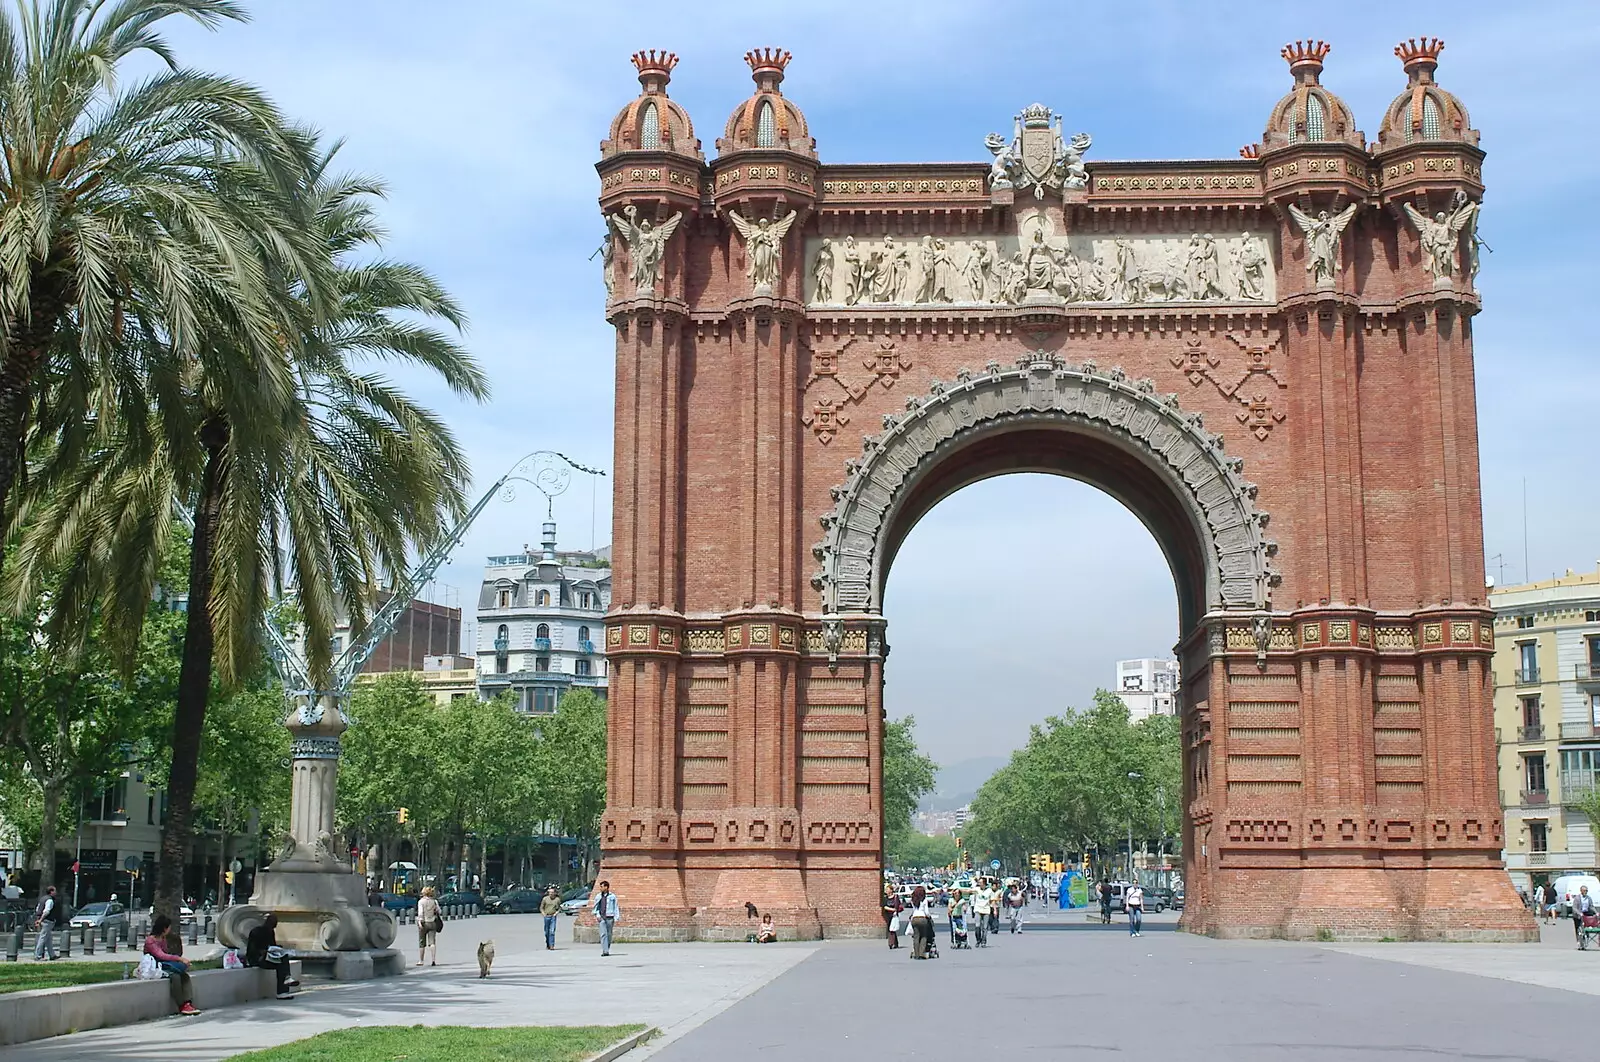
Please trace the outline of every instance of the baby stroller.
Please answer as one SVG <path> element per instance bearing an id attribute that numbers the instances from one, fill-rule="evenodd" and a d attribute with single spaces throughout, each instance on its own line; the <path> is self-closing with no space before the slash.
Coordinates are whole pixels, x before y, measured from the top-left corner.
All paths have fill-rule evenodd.
<path id="1" fill-rule="evenodd" d="M 953 949 L 966 949 L 970 947 L 968 931 L 965 916 L 961 914 L 951 914 L 950 919 L 950 927 L 951 941 Z"/>

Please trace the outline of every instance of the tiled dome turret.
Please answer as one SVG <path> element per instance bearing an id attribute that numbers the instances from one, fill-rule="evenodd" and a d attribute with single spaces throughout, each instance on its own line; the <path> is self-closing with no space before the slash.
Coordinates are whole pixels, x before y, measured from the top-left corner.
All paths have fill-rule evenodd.
<path id="1" fill-rule="evenodd" d="M 1289 43 L 1281 51 L 1295 79 L 1295 87 L 1274 106 L 1259 150 L 1264 153 L 1294 144 L 1323 142 L 1346 143 L 1364 148 L 1363 135 L 1356 129 L 1352 114 L 1343 100 L 1320 85 L 1320 73 L 1331 46 L 1321 41 L 1302 41 Z"/>
<path id="2" fill-rule="evenodd" d="M 1406 41 L 1396 46 L 1395 53 L 1402 61 L 1409 80 L 1407 88 L 1389 105 L 1380 129 L 1379 142 L 1381 149 L 1391 149 L 1416 141 L 1454 141 L 1478 145 L 1479 132 L 1471 128 L 1469 115 L 1457 97 L 1439 87 L 1434 80 L 1438 57 L 1445 43 L 1437 38 L 1424 37 Z"/>
<path id="3" fill-rule="evenodd" d="M 791 54 L 780 49 L 766 48 L 749 51 L 745 57 L 757 86 L 757 92 L 734 110 L 727 123 L 724 137 L 716 142 L 719 156 L 746 149 L 772 149 L 789 150 L 815 159 L 815 142 L 809 135 L 806 119 L 800 109 L 782 95 L 780 86 Z"/>
<path id="4" fill-rule="evenodd" d="M 650 50 L 635 53 L 632 57 L 643 90 L 640 96 L 623 108 L 611 124 L 610 137 L 601 144 L 602 157 L 609 157 L 625 151 L 666 151 L 697 159 L 704 159 L 687 112 L 667 96 L 666 87 L 679 58 L 673 53 Z"/>

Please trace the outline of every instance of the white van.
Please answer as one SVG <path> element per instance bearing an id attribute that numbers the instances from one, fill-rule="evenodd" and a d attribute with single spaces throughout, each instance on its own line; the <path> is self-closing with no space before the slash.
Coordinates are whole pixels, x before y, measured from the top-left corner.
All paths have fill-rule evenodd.
<path id="1" fill-rule="evenodd" d="M 1558 917 L 1570 917 L 1573 901 L 1579 893 L 1580 887 L 1587 886 L 1589 894 L 1600 908 L 1600 879 L 1593 875 L 1583 874 L 1571 874 L 1557 877 L 1547 891 L 1547 897 L 1553 896 L 1553 900 L 1547 898 L 1547 903 L 1556 905 Z"/>

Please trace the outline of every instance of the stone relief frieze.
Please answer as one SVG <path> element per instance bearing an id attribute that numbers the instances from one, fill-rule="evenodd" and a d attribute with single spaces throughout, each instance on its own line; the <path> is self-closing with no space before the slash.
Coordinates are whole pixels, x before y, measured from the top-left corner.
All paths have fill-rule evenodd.
<path id="1" fill-rule="evenodd" d="M 974 306 L 1035 304 L 1272 303 L 1276 298 L 1272 244 L 1263 232 L 1166 234 L 1054 233 L 1045 214 L 1025 215 L 1015 236 L 925 235 L 918 237 L 813 237 L 807 240 L 806 301 L 809 306 Z"/>

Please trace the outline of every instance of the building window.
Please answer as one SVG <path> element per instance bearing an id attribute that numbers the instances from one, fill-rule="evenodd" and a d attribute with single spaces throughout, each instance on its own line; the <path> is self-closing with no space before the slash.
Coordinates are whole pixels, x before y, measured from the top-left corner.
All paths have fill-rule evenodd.
<path id="1" fill-rule="evenodd" d="M 595 607 L 594 600 L 594 595 L 590 592 L 584 591 L 579 593 L 579 607 L 586 609 L 591 609 Z"/>
<path id="2" fill-rule="evenodd" d="M 535 670 L 541 672 L 547 672 L 551 671 L 551 662 L 549 657 L 537 657 L 535 660 Z"/>
<path id="3" fill-rule="evenodd" d="M 549 713 L 554 712 L 557 706 L 557 691 L 549 688 L 536 688 L 531 691 L 533 696 L 532 709 L 535 713 Z"/>
<path id="4" fill-rule="evenodd" d="M 1543 822 L 1529 822 L 1529 829 L 1530 851 L 1541 853 L 1548 851 L 1548 843 L 1547 824 Z"/>
<path id="5" fill-rule="evenodd" d="M 548 606 L 550 603 L 550 594 L 548 590 L 539 590 L 537 597 L 537 606 Z"/>
<path id="6" fill-rule="evenodd" d="M 1320 141 L 1324 140 L 1325 114 L 1322 102 L 1316 95 L 1308 95 L 1306 112 L 1307 118 L 1307 139 L 1311 141 Z"/>
<path id="7" fill-rule="evenodd" d="M 497 607 L 502 608 L 506 608 L 511 606 L 513 593 L 512 589 L 500 589 L 497 593 Z"/>
<path id="8" fill-rule="evenodd" d="M 1530 792 L 1546 792 L 1545 758 L 1543 753 L 1524 757 L 1524 790 Z"/>
<path id="9" fill-rule="evenodd" d="M 330 647 L 332 654 L 336 656 L 343 651 L 343 636 L 335 635 L 330 638 Z"/>
<path id="10" fill-rule="evenodd" d="M 1422 135 L 1424 139 L 1439 139 L 1441 134 L 1440 129 L 1440 116 L 1437 104 L 1431 96 L 1424 94 L 1422 109 Z"/>
<path id="11" fill-rule="evenodd" d="M 581 658 L 575 661 L 575 675 L 588 676 L 592 674 L 591 665 L 591 661 Z"/>
<path id="12" fill-rule="evenodd" d="M 546 639 L 550 638 L 550 628 L 548 624 L 541 623 L 536 626 L 536 637 Z"/>
<path id="13" fill-rule="evenodd" d="M 1521 698 L 1521 703 L 1524 728 L 1537 728 L 1541 726 L 1541 698 L 1536 695 Z"/>
<path id="14" fill-rule="evenodd" d="M 1591 693 L 1589 701 L 1592 724 L 1600 729 L 1600 693 Z"/>
<path id="15" fill-rule="evenodd" d="M 1585 610 L 1585 622 L 1591 623 L 1600 622 L 1600 610 Z"/>
<path id="16" fill-rule="evenodd" d="M 590 629 L 588 626 L 584 625 L 579 627 L 578 638 L 580 642 L 587 642 L 591 640 Z"/>
<path id="17" fill-rule="evenodd" d="M 506 654 L 496 654 L 495 665 L 496 674 L 504 674 L 508 673 L 508 658 Z"/>
<path id="18" fill-rule="evenodd" d="M 659 118 L 655 103 L 647 100 L 641 111 L 640 130 L 640 148 L 650 150 L 659 148 Z"/>
<path id="19" fill-rule="evenodd" d="M 1600 676 L 1600 637 L 1592 636 L 1586 639 L 1587 659 L 1591 678 Z"/>
<path id="20" fill-rule="evenodd" d="M 466 698 L 467 694 L 463 692 L 453 692 L 450 698 L 451 702 L 454 702 L 462 700 Z"/>
<path id="21" fill-rule="evenodd" d="M 763 101 L 758 109 L 758 113 L 755 146 L 768 148 L 776 146 L 776 127 L 774 109 L 770 101 Z"/>
<path id="22" fill-rule="evenodd" d="M 1518 658 L 1519 662 L 1517 678 L 1517 682 L 1530 683 L 1539 682 L 1539 672 L 1537 654 L 1537 642 L 1525 642 L 1518 645 Z"/>
<path id="23" fill-rule="evenodd" d="M 1530 615 L 1526 616 L 1519 616 L 1516 621 L 1518 629 L 1532 629 L 1534 625 L 1534 617 Z"/>

